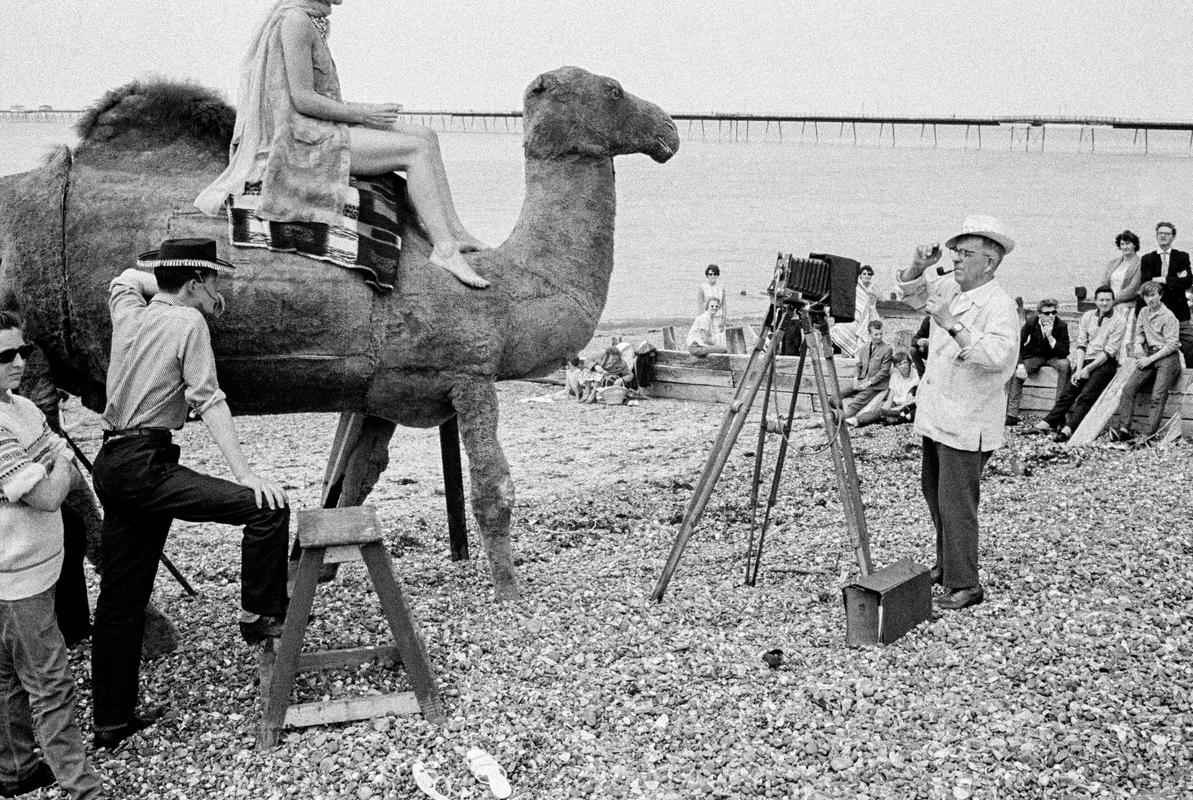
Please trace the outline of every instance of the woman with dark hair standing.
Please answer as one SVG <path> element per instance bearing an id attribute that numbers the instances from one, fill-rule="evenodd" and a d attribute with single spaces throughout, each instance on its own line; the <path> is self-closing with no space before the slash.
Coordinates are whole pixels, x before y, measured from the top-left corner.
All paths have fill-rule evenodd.
<path id="1" fill-rule="evenodd" d="M 716 263 L 707 265 L 705 272 L 705 280 L 701 285 L 698 291 L 696 307 L 696 316 L 702 315 L 707 309 L 709 300 L 714 298 L 718 301 L 723 319 L 726 313 L 725 290 L 724 286 L 719 284 L 720 270 Z"/>
<path id="2" fill-rule="evenodd" d="M 435 133 L 427 128 L 399 123 L 400 106 L 347 103 L 342 100 L 335 64 L 327 44 L 330 10 L 344 0 L 276 0 L 257 29 L 242 65 L 229 167 L 197 197 L 194 205 L 212 217 L 219 214 L 229 196 L 242 194 L 246 182 L 261 182 L 258 217 L 279 222 L 308 221 L 336 224 L 349 194 L 349 175 L 379 175 L 400 170 L 406 173 L 408 195 L 433 245 L 429 260 L 472 288 L 486 288 L 490 283 L 477 274 L 461 254 L 485 247 L 465 230 L 455 209 Z"/>
<path id="3" fill-rule="evenodd" d="M 1140 243 L 1138 236 L 1128 229 L 1115 236 L 1115 246 L 1120 250 L 1120 255 L 1110 260 L 1104 270 L 1100 285 L 1109 286 L 1114 294 L 1114 316 L 1123 321 L 1127 334 L 1124 338 L 1122 356 L 1126 356 L 1125 348 L 1129 347 L 1140 286 L 1142 281 L 1141 270 L 1141 260 L 1139 255 Z"/>

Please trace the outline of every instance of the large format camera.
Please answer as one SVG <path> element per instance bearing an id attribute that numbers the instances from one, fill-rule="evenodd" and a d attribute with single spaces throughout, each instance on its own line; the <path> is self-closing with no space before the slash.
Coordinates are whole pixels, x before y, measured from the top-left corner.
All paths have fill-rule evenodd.
<path id="1" fill-rule="evenodd" d="M 856 289 L 860 262 L 849 258 L 828 254 L 810 254 L 806 259 L 787 254 L 779 253 L 776 261 L 775 274 L 771 289 L 776 303 L 797 303 L 822 304 L 836 322 L 854 321 Z"/>

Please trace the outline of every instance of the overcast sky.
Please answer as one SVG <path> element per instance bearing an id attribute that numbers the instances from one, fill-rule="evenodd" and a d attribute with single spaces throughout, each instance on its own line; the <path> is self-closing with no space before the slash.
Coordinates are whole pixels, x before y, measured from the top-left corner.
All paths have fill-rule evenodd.
<path id="1" fill-rule="evenodd" d="M 522 90 L 537 73 L 570 63 L 620 79 L 627 89 L 657 102 L 669 111 L 1000 115 L 1023 113 L 1193 119 L 1190 96 L 1193 85 L 1193 4 L 1182 0 L 1015 0 L 584 0 L 578 3 L 541 0 L 348 0 L 334 11 L 331 43 L 347 100 L 402 102 L 408 109 L 507 110 L 520 108 Z M 78 108 L 131 79 L 153 75 L 183 77 L 233 93 L 236 67 L 266 0 L 0 0 L 0 109 L 15 104 Z"/>

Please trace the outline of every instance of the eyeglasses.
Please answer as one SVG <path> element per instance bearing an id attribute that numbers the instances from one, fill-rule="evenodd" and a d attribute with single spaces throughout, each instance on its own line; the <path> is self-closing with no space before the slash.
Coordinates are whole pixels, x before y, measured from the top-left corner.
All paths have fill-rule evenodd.
<path id="1" fill-rule="evenodd" d="M 1042 311 L 1038 312 L 1042 315 L 1054 316 L 1058 313 L 1056 309 L 1052 310 Z"/>
<path id="2" fill-rule="evenodd" d="M 27 360 L 36 347 L 32 344 L 26 344 L 19 347 L 0 350 L 0 364 L 7 364 L 12 363 L 17 356 L 20 356 L 22 360 Z"/>
<path id="3" fill-rule="evenodd" d="M 981 251 L 965 249 L 966 248 L 950 248 L 953 253 L 963 259 L 967 258 L 976 254 L 979 254 Z"/>

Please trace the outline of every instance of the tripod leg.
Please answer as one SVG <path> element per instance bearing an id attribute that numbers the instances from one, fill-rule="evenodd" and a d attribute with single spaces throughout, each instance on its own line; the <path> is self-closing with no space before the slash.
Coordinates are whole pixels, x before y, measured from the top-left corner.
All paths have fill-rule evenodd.
<path id="1" fill-rule="evenodd" d="M 756 446 L 750 498 L 750 529 L 746 552 L 746 565 L 745 584 L 754 586 L 754 577 L 751 572 L 751 565 L 754 560 L 754 544 L 757 520 L 758 491 L 761 479 L 761 472 L 767 432 L 767 423 L 771 392 L 774 384 L 775 367 L 773 360 L 767 376 Z M 776 341 L 782 341 L 782 335 L 776 332 Z"/>
<path id="2" fill-rule="evenodd" d="M 831 355 L 826 355 L 821 333 L 811 327 L 810 322 L 804 322 L 815 358 L 813 362 L 825 431 L 829 439 L 831 456 L 850 538 L 862 577 L 871 574 L 872 568 L 864 515 L 848 431 L 835 420 L 829 403 L 830 397 L 840 399 L 839 384 Z"/>
<path id="3" fill-rule="evenodd" d="M 746 584 L 753 587 L 756 583 L 766 534 L 769 528 L 771 514 L 777 502 L 777 495 L 790 439 L 790 433 L 794 418 L 807 355 L 806 338 L 801 345 L 801 350 L 787 415 L 782 430 L 778 453 L 772 477 L 771 486 L 760 532 L 757 549 L 754 554 L 752 564 L 747 560 L 747 571 Z"/>
<path id="4" fill-rule="evenodd" d="M 661 601 L 689 539 L 704 510 L 751 408 L 758 391 L 773 361 L 778 342 L 772 334 L 776 328 L 784 326 L 789 315 L 786 309 L 778 312 L 776 325 L 770 326 L 775 316 L 772 306 L 758 344 L 752 354 L 734 399 L 726 413 L 719 434 L 705 463 L 663 571 L 651 595 L 652 599 Z"/>

